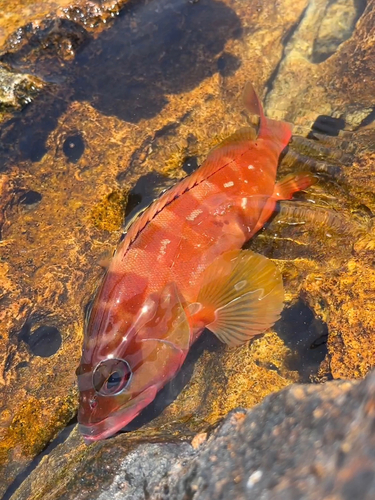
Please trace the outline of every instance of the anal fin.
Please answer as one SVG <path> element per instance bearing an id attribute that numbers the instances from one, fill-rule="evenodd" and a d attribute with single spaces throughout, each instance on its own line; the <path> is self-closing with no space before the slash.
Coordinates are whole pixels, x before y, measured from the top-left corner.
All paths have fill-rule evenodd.
<path id="1" fill-rule="evenodd" d="M 265 257 L 249 250 L 234 250 L 225 253 L 216 259 L 204 272 L 202 286 L 198 296 L 198 302 L 201 306 L 196 319 L 201 322 L 209 329 L 223 342 L 231 346 L 236 346 L 244 343 L 253 337 L 265 331 L 276 322 L 280 315 L 283 305 L 284 294 L 281 274 L 274 263 Z"/>
<path id="2" fill-rule="evenodd" d="M 317 182 L 317 178 L 312 173 L 308 172 L 301 172 L 294 174 L 290 174 L 286 176 L 275 184 L 274 192 L 272 197 L 277 200 L 287 200 L 291 199 L 294 193 L 302 190 L 306 189 Z"/>

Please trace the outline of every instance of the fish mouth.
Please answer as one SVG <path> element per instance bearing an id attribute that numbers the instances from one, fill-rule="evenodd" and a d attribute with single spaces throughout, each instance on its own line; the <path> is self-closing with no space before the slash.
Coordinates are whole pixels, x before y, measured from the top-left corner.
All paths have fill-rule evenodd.
<path id="1" fill-rule="evenodd" d="M 119 431 L 129 423 L 155 398 L 157 391 L 157 386 L 154 385 L 148 388 L 111 416 L 109 416 L 98 422 L 89 423 L 87 424 L 79 423 L 78 427 L 79 431 L 83 437 L 85 443 L 88 444 L 110 437 Z"/>

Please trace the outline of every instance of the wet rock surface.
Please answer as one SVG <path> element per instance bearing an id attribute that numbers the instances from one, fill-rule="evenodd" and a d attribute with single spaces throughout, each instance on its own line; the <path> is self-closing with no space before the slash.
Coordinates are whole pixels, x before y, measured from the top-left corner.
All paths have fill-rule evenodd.
<path id="1" fill-rule="evenodd" d="M 249 72 L 262 82 L 277 64 L 282 53 L 282 35 L 296 20 L 306 3 L 301 1 L 291 13 L 283 3 L 275 15 L 272 6 L 248 7 L 247 2 L 226 3 L 207 0 L 197 3 L 164 1 L 158 2 L 135 2 L 124 9 L 118 19 L 102 33 L 91 35 L 79 45 L 72 59 L 61 44 L 67 27 L 69 33 L 82 33 L 82 26 L 48 19 L 17 46 L 7 46 L 3 56 L 20 71 L 32 70 L 49 82 L 48 92 L 41 94 L 35 102 L 5 122 L 1 129 L 1 168 L 4 173 L 4 185 L 11 198 L 4 200 L 1 251 L 2 308 L 0 350 L 1 402 L 0 488 L 2 492 L 76 411 L 77 399 L 75 372 L 80 357 L 84 311 L 102 274 L 99 262 L 113 251 L 120 237 L 126 202 L 131 189 L 142 175 L 155 171 L 169 180 L 183 177 L 182 163 L 187 155 L 200 162 L 215 143 L 247 121 L 241 113 L 240 95 Z M 196 346 L 189 363 L 177 382 L 164 395 L 164 402 L 151 415 L 157 414 L 180 393 L 180 403 L 172 405 L 156 426 L 164 424 L 177 434 L 214 425 L 229 410 L 241 404 L 250 406 L 260 401 L 264 395 L 299 379 L 298 371 L 285 367 L 284 361 L 292 351 L 272 332 L 249 348 L 230 353 L 211 339 Z M 254 50 L 261 42 L 267 51 L 272 47 L 267 68 L 260 66 L 264 56 Z M 263 20 L 268 24 L 255 35 L 248 26 L 257 27 Z M 257 365 L 251 356 L 255 348 L 259 360 Z M 243 59 L 251 50 L 255 53 L 251 60 Z M 54 332 L 51 337 L 39 333 Z"/>
<path id="2" fill-rule="evenodd" d="M 84 450 L 80 445 L 75 428 L 64 444 L 58 446 L 39 466 L 12 497 L 12 500 L 33 500 L 39 498 L 59 499 L 142 500 L 146 498 L 157 500 L 214 499 L 218 500 L 232 498 L 254 500 L 259 498 L 280 500 L 334 498 L 338 500 L 347 500 L 355 498 L 372 499 L 375 493 L 374 467 L 375 377 L 374 372 L 362 382 L 337 381 L 319 385 L 295 385 L 277 394 L 270 395 L 259 405 L 251 410 L 237 410 L 228 415 L 218 429 L 210 434 L 202 433 L 187 441 L 163 442 L 150 436 L 147 443 L 136 440 L 134 434 L 123 434 L 103 443 L 97 443 Z"/>
<path id="3" fill-rule="evenodd" d="M 121 236 L 126 205 L 130 217 L 141 205 L 202 162 L 210 148 L 232 132 L 248 123 L 240 99 L 245 82 L 250 79 L 266 102 L 268 115 L 296 122 L 296 131 L 309 139 L 295 137 L 280 165 L 280 176 L 299 169 L 310 169 L 320 175 L 318 184 L 292 202 L 284 202 L 266 228 L 250 243 L 251 248 L 275 259 L 284 275 L 287 308 L 275 328 L 248 346 L 228 350 L 207 333 L 193 348 L 180 374 L 135 423 L 126 443 L 156 439 L 168 443 L 170 461 L 178 449 L 170 442 L 212 429 L 234 407 L 253 407 L 267 395 L 295 382 L 364 377 L 375 364 L 374 311 L 375 276 L 373 269 L 375 193 L 374 181 L 375 129 L 371 126 L 373 115 L 373 45 L 374 4 L 311 1 L 307 0 L 251 3 L 244 0 L 213 1 L 147 0 L 128 3 L 119 11 L 124 2 L 84 2 L 58 10 L 43 4 L 51 15 L 34 22 L 33 11 L 10 37 L 0 52 L 9 73 L 45 82 L 33 102 L 21 111 L 17 100 L 12 114 L 7 110 L 0 128 L 0 303 L 0 495 L 74 415 L 77 405 L 75 370 L 80 358 L 84 312 L 103 273 L 98 262 L 111 255 Z M 89 452 L 76 434 L 63 445 L 67 457 L 59 486 L 63 495 L 70 468 L 82 463 Z M 344 29 L 327 38 L 328 26 L 336 18 L 345 19 Z"/>
<path id="4" fill-rule="evenodd" d="M 267 100 L 267 109 L 272 117 L 286 119 L 303 127 L 310 127 L 318 114 L 344 119 L 348 129 L 354 129 L 365 123 L 370 115 L 369 122 L 373 120 L 372 84 L 368 82 L 375 70 L 374 43 L 374 33 L 372 28 L 375 21 L 374 0 L 353 2 L 349 1 L 327 2 L 323 0 L 315 0 L 309 3 L 304 16 L 293 34 L 286 44 L 283 60 L 272 84 Z"/>
<path id="5" fill-rule="evenodd" d="M 84 0 L 77 0 L 73 2 L 70 0 L 45 0 L 42 2 L 35 2 L 32 0 L 28 0 L 22 3 L 22 8 L 17 0 L 13 1 L 2 0 L 0 3 L 1 12 L 3 16 L 0 22 L 0 47 L 6 42 L 10 45 L 16 46 L 22 41 L 25 31 L 36 30 L 42 25 L 50 19 L 68 19 L 90 30 L 100 28 L 119 13 L 120 9 L 125 4 L 127 0 L 94 0 L 90 1 Z"/>
<path id="6" fill-rule="evenodd" d="M 10 72 L 4 67 L 0 65 L 0 113 L 8 111 L 13 111 L 22 109 L 25 105 L 29 104 L 43 87 L 43 82 L 39 79 L 30 75 Z"/>

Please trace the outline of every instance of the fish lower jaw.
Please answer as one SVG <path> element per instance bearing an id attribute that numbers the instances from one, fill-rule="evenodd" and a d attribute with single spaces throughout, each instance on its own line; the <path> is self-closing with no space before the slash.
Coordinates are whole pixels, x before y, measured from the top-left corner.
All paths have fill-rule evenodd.
<path id="1" fill-rule="evenodd" d="M 152 402 L 156 395 L 158 390 L 157 385 L 152 385 L 143 392 L 128 403 L 130 403 L 117 411 L 112 415 L 110 415 L 98 422 L 88 423 L 79 422 L 78 427 L 79 431 L 83 437 L 85 443 L 88 444 L 110 437 L 114 435 L 132 421 L 147 405 Z"/>
<path id="2" fill-rule="evenodd" d="M 143 408 L 141 408 L 135 412 L 131 411 L 128 415 L 124 416 L 120 415 L 115 415 L 107 418 L 99 422 L 90 424 L 83 424 L 79 423 L 78 428 L 84 440 L 85 444 L 90 444 L 94 442 L 108 438 L 114 435 L 118 432 L 134 419 L 139 413 Z"/>
<path id="3" fill-rule="evenodd" d="M 107 438 L 114 434 L 124 426 L 121 422 L 121 427 L 118 429 L 111 428 L 106 430 L 100 431 L 100 427 L 96 424 L 87 425 L 79 424 L 78 428 L 84 440 L 85 444 L 89 445 L 94 442 Z"/>

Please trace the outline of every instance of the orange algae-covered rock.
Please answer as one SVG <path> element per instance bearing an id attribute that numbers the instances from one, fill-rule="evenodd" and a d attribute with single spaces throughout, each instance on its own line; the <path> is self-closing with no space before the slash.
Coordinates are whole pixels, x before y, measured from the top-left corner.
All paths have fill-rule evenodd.
<path id="1" fill-rule="evenodd" d="M 30 72 L 50 83 L 32 104 L 1 126 L 1 165 L 8 187 L 1 199 L 1 264 L 0 381 L 1 385 L 0 484 L 1 492 L 73 415 L 76 408 L 75 369 L 79 361 L 85 309 L 102 274 L 99 262 L 115 249 L 121 233 L 124 203 L 139 177 L 154 171 L 169 177 L 181 178 L 189 161 L 201 162 L 209 150 L 229 133 L 247 124 L 238 98 L 249 77 L 259 92 L 264 88 L 269 115 L 296 121 L 304 134 L 319 115 L 334 112 L 340 126 L 342 116 L 354 125 L 369 117 L 366 96 L 374 90 L 350 64 L 350 85 L 341 90 L 339 60 L 356 49 L 356 66 L 366 69 L 371 60 L 370 27 L 374 10 L 371 1 L 350 35 L 330 58 L 315 67 L 324 88 L 308 84 L 311 72 L 299 65 L 296 79 L 290 77 L 289 63 L 298 64 L 288 48 L 308 20 L 307 1 L 288 2 L 253 4 L 241 0 L 188 2 L 177 6 L 172 0 L 132 3 L 115 23 L 104 23 L 96 32 L 71 17 L 69 36 L 50 37 L 59 22 L 32 26 L 41 43 L 35 47 L 30 39 L 22 39 L 22 51 L 8 44 L 5 51 L 10 67 Z M 247 346 L 230 351 L 207 336 L 193 354 L 182 376 L 162 397 L 174 402 L 145 428 L 148 436 L 189 437 L 218 423 L 231 408 L 257 405 L 266 395 L 304 378 L 362 377 L 373 364 L 373 315 L 369 305 L 372 295 L 372 251 L 375 241 L 372 218 L 375 207 L 373 179 L 373 128 L 362 129 L 353 134 L 304 143 L 294 140 L 289 151 L 304 157 L 307 166 L 327 176 L 296 203 L 283 203 L 269 227 L 256 238 L 251 248 L 275 259 L 283 273 L 290 314 L 283 325 Z M 299 358 L 318 351 L 310 349 L 317 337 L 326 340 L 328 352 L 317 376 L 318 357 L 314 368 L 301 374 Z M 310 340 L 300 353 L 289 337 L 302 308 L 307 325 L 298 327 Z M 284 158 L 279 175 L 292 171 L 297 163 L 289 156 Z M 338 83 L 334 91 L 328 86 L 331 77 Z M 289 95 L 294 96 L 293 103 L 283 106 Z M 322 50 L 323 28 L 317 38 Z M 311 310 L 324 321 L 318 323 Z M 289 87 L 293 92 L 280 92 Z"/>
<path id="2" fill-rule="evenodd" d="M 20 33 L 20 43 L 16 45 L 11 37 L 2 52 L 9 66 L 33 73 L 51 84 L 22 114 L 4 122 L 1 130 L 2 166 L 14 186 L 11 203 L 7 204 L 2 232 L 2 261 L 7 263 L 4 272 L 5 295 L 0 345 L 1 389 L 2 457 L 0 489 L 4 491 L 13 478 L 71 417 L 75 409 L 75 369 L 80 358 L 84 311 L 102 274 L 99 262 L 114 250 L 120 237 L 124 203 L 131 188 L 141 175 L 154 171 L 179 178 L 184 175 L 180 165 L 187 156 L 196 156 L 199 163 L 216 142 L 247 122 L 241 115 L 240 93 L 250 75 L 260 90 L 279 62 L 282 54 L 282 40 L 306 5 L 305 0 L 296 3 L 293 11 L 282 1 L 276 14 L 271 4 L 258 9 L 243 1 L 219 2 L 208 0 L 175 6 L 171 0 L 159 2 L 135 3 L 115 22 L 103 24 L 93 33 L 88 23 L 80 22 L 78 9 L 58 18 L 54 15 Z M 272 374 L 271 392 L 296 379 L 296 372 L 291 372 L 289 379 Z M 222 405 L 208 421 L 216 422 L 229 407 Z M 244 26 L 263 26 L 263 33 L 251 33 Z M 254 371 L 249 355 L 240 365 Z M 196 409 L 202 393 L 199 389 L 198 398 L 191 406 Z M 254 401 L 267 392 L 265 385 Z M 268 50 L 267 67 L 261 65 Z M 236 399 L 232 398 L 229 408 L 236 406 Z M 203 369 L 205 356 L 198 362 Z M 212 394 L 223 393 L 219 387 Z M 217 355 L 211 352 L 212 363 Z"/>

